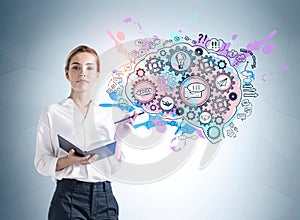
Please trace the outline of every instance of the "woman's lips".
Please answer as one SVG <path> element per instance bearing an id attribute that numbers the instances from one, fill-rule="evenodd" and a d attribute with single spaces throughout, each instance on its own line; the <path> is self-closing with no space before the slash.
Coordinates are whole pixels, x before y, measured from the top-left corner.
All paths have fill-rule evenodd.
<path id="1" fill-rule="evenodd" d="M 81 79 L 76 81 L 77 82 L 81 83 L 79 82 L 89 83 L 87 80 Z"/>

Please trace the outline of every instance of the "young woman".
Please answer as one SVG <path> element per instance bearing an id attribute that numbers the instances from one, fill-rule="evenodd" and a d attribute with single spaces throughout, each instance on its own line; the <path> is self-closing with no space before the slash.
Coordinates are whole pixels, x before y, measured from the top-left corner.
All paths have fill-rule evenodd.
<path id="1" fill-rule="evenodd" d="M 116 129 L 114 129 L 110 109 L 94 108 L 94 104 L 91 100 L 91 90 L 100 73 L 100 62 L 96 51 L 89 47 L 85 46 L 78 46 L 70 52 L 66 60 L 65 71 L 65 75 L 71 86 L 71 92 L 69 97 L 64 99 L 58 103 L 48 106 L 43 112 L 39 121 L 37 133 L 36 147 L 35 166 L 38 172 L 46 176 L 52 176 L 57 182 L 56 188 L 50 206 L 48 216 L 48 220 L 81 219 L 95 219 L 99 220 L 110 219 L 118 219 L 119 208 L 112 191 L 110 182 L 92 165 L 99 155 L 88 155 L 84 157 L 76 156 L 73 148 L 67 153 L 59 147 L 58 135 L 85 151 L 88 151 L 90 146 L 97 142 L 108 143 L 117 140 L 117 147 L 116 154 L 110 158 L 102 159 L 106 173 L 113 172 L 117 165 L 116 163 L 112 162 L 113 159 L 120 160 L 120 140 L 130 132 L 130 125 L 134 122 L 136 115 L 131 119 L 119 124 Z"/>

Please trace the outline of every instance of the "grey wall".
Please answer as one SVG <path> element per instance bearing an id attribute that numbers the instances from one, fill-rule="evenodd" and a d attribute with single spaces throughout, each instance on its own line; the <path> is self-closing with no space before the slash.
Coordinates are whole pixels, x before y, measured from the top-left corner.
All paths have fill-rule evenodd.
<path id="1" fill-rule="evenodd" d="M 163 38 L 180 29 L 195 37 L 201 32 L 228 40 L 235 34 L 239 34 L 234 46 L 238 48 L 256 40 L 261 40 L 274 29 L 278 30 L 277 35 L 270 40 L 276 47 L 275 53 L 267 55 L 257 51 L 258 67 L 256 71 L 256 85 L 260 95 L 254 102 L 254 113 L 239 129 L 238 138 L 224 142 L 214 161 L 204 170 L 198 170 L 199 155 L 195 154 L 185 166 L 171 177 L 156 183 L 145 185 L 128 185 L 114 182 L 114 190 L 120 205 L 120 219 L 138 220 L 143 219 L 277 219 L 299 219 L 300 187 L 300 174 L 298 170 L 300 163 L 300 141 L 298 132 L 299 120 L 299 75 L 297 71 L 300 30 L 299 21 L 299 2 L 294 0 L 278 1 L 197 1 L 84 1 L 41 1 L 35 0 L 21 1 L 14 0 L 1 2 L 0 13 L 0 78 L 1 164 L 0 219 L 11 219 L 34 220 L 46 219 L 49 203 L 55 186 L 49 178 L 41 176 L 35 171 L 33 164 L 35 149 L 35 132 L 39 115 L 45 106 L 68 96 L 69 88 L 63 73 L 64 61 L 67 54 L 74 46 L 84 43 L 93 46 L 101 53 L 113 46 L 113 42 L 105 32 L 108 28 L 111 32 L 124 31 L 128 41 L 139 37 L 138 29 L 133 25 L 121 23 L 125 17 L 131 17 L 142 24 L 143 31 L 151 35 L 156 34 Z M 264 74 L 268 74 L 266 82 L 261 79 Z M 195 10 L 198 14 L 198 19 L 193 18 Z M 289 66 L 288 70 L 282 69 L 285 64 Z"/>

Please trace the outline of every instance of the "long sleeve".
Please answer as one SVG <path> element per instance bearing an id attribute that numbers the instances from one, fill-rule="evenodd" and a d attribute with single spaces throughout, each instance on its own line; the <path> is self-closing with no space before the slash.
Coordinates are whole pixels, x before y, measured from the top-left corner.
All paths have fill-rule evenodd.
<path id="1" fill-rule="evenodd" d="M 56 165 L 58 158 L 59 157 L 56 157 L 54 148 L 51 139 L 51 132 L 49 120 L 48 115 L 46 109 L 42 114 L 39 121 L 38 126 L 36 140 L 36 153 L 34 161 L 35 166 L 38 172 L 43 175 L 48 176 L 52 176 L 58 179 L 63 176 L 64 170 L 58 172 L 54 171 L 56 170 Z"/>
<path id="2" fill-rule="evenodd" d="M 59 180 L 63 178 L 78 179 L 76 180 L 91 182 L 104 181 L 105 179 L 103 175 L 98 170 L 94 168 L 95 163 L 83 165 L 81 164 L 74 164 L 66 167 L 59 171 L 56 171 L 57 162 L 59 158 L 67 156 L 69 153 L 60 148 L 58 138 L 58 134 L 70 142 L 81 149 L 87 151 L 93 149 L 87 149 L 94 143 L 101 141 L 108 143 L 111 143 L 113 139 L 113 129 L 107 126 L 109 118 L 107 114 L 97 114 L 98 118 L 97 128 L 96 128 L 94 119 L 93 108 L 90 108 L 85 119 L 71 99 L 68 98 L 54 104 L 49 105 L 43 112 L 39 120 L 36 138 L 36 152 L 34 160 L 34 164 L 37 171 L 41 174 L 46 176 L 50 176 L 54 179 Z M 109 169 L 115 164 L 108 159 L 104 159 L 100 161 L 106 161 L 105 168 Z"/>

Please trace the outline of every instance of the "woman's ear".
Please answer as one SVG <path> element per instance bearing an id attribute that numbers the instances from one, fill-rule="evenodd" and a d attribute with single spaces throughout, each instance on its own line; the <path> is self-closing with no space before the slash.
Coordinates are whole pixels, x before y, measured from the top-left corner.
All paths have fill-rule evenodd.
<path id="1" fill-rule="evenodd" d="M 69 81 L 69 73 L 66 69 L 65 74 L 66 77 Z"/>

